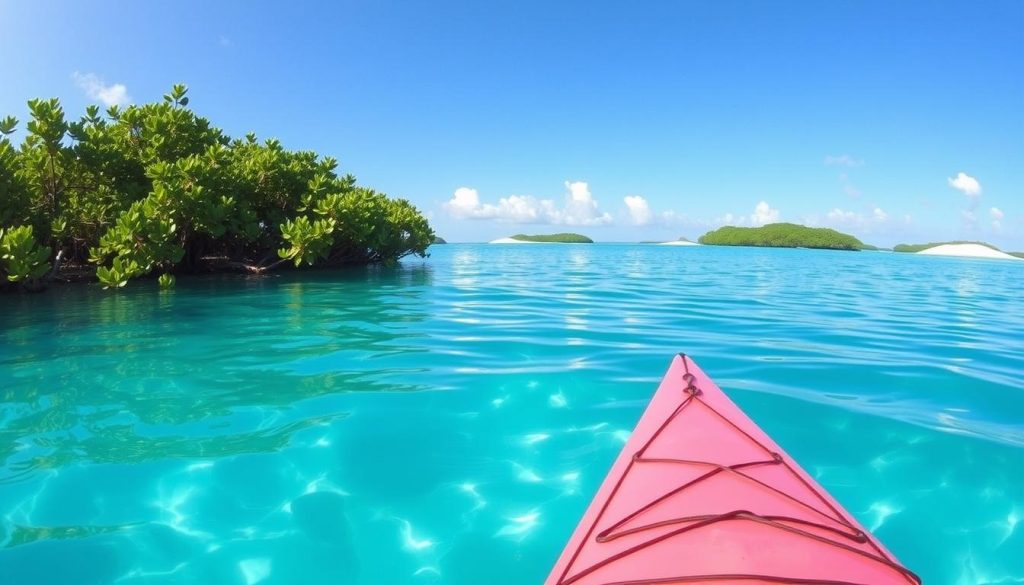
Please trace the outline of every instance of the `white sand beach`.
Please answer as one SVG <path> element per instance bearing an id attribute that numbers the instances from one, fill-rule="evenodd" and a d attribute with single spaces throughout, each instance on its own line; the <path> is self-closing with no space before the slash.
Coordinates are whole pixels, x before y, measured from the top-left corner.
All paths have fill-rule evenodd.
<path id="1" fill-rule="evenodd" d="M 696 246 L 701 245 L 695 242 L 682 240 L 677 240 L 675 241 L 661 242 L 656 245 L 669 246 Z"/>
<path id="2" fill-rule="evenodd" d="M 946 244 L 933 247 L 917 252 L 922 255 L 947 256 L 982 258 L 991 258 L 1017 260 L 1021 259 L 1001 251 L 993 249 L 983 245 L 966 243 L 968 244 Z"/>
<path id="3" fill-rule="evenodd" d="M 490 241 L 489 244 L 539 244 L 543 242 L 519 240 L 509 237 L 505 237 Z"/>

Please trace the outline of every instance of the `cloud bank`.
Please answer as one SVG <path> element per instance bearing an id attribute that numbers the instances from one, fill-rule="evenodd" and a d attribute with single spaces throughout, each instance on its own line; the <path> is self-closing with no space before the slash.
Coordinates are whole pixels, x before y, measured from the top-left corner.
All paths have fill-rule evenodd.
<path id="1" fill-rule="evenodd" d="M 597 226 L 610 224 L 613 220 L 609 213 L 600 211 L 598 204 L 589 190 L 588 183 L 581 181 L 565 181 L 565 187 L 567 191 L 563 205 L 559 207 L 553 199 L 540 199 L 527 195 L 512 195 L 500 198 L 496 204 L 481 202 L 478 191 L 468 187 L 459 187 L 453 194 L 452 198 L 443 205 L 450 216 L 459 219 L 487 219 L 510 223 L 527 223 L 578 226 Z"/>

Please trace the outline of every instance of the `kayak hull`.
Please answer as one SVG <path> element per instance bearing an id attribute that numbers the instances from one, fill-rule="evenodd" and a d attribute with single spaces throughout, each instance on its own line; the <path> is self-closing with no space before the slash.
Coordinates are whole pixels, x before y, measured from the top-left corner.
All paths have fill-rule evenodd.
<path id="1" fill-rule="evenodd" d="M 807 473 L 728 398 L 688 356 L 675 358 L 649 405 L 552 570 L 544 585 L 624 585 L 694 583 L 739 583 L 898 584 L 921 583 L 913 573 L 899 565 L 895 558 Z"/>

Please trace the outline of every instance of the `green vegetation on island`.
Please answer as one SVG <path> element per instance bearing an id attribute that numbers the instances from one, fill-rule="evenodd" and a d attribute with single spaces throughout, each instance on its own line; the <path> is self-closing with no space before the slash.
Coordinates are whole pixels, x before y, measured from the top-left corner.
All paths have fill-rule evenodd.
<path id="1" fill-rule="evenodd" d="M 446 240 L 445 240 L 439 236 L 435 236 L 432 242 L 432 244 L 447 244 Z"/>
<path id="2" fill-rule="evenodd" d="M 511 236 L 511 239 L 523 241 L 551 243 L 593 243 L 593 240 L 586 236 L 573 233 L 555 233 L 557 234 L 537 235 L 531 235 L 519 234 Z"/>
<path id="3" fill-rule="evenodd" d="M 160 102 L 122 108 L 113 105 L 102 114 L 97 106 L 89 106 L 81 119 L 68 122 L 58 99 L 29 100 L 30 119 L 20 146 L 10 140 L 19 123 L 12 116 L 0 120 L 0 282 L 35 290 L 70 273 L 94 274 L 107 287 L 121 287 L 134 277 L 158 274 L 161 286 L 171 286 L 174 273 L 235 270 L 259 273 L 285 266 L 337 266 L 345 264 L 392 263 L 409 254 L 424 256 L 435 236 L 425 217 L 407 200 L 391 198 L 358 184 L 352 175 L 338 175 L 336 160 L 310 151 L 288 151 L 276 140 L 258 141 L 254 133 L 235 140 L 189 109 L 186 86 L 177 84 Z"/>
<path id="4" fill-rule="evenodd" d="M 1009 255 L 1016 257 L 1024 259 L 1024 252 L 1008 252 Z"/>
<path id="5" fill-rule="evenodd" d="M 995 246 L 986 242 L 976 241 L 948 241 L 943 242 L 920 244 L 898 244 L 893 248 L 893 252 L 915 253 L 923 250 L 942 245 L 971 244 L 976 244 L 988 247 L 994 250 L 1000 250 Z"/>
<path id="6" fill-rule="evenodd" d="M 699 243 L 707 245 L 776 247 L 796 247 L 843 250 L 860 250 L 865 248 L 865 244 L 853 236 L 828 228 L 815 228 L 789 223 L 775 223 L 757 227 L 743 227 L 727 226 L 708 232 L 699 238 Z"/>

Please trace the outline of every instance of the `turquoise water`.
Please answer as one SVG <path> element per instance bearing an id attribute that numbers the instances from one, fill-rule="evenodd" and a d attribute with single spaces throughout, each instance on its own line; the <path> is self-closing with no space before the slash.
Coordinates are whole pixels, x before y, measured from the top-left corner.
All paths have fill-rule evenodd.
<path id="1" fill-rule="evenodd" d="M 401 268 L 293 275 L 184 279 L 169 293 L 143 282 L 115 294 L 90 286 L 0 298 L 0 584 L 461 584 L 520 585 L 541 582 L 676 351 L 688 351 L 719 384 L 901 559 L 932 584 L 1020 583 L 1024 571 L 1024 263 L 829 251 L 662 247 L 636 245 L 536 246 L 447 245 Z"/>

